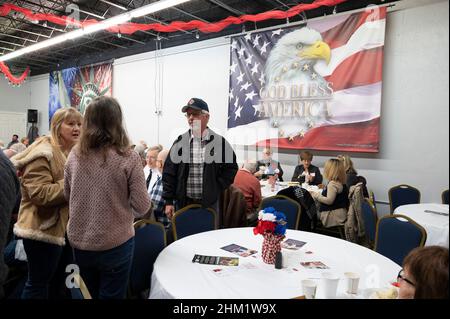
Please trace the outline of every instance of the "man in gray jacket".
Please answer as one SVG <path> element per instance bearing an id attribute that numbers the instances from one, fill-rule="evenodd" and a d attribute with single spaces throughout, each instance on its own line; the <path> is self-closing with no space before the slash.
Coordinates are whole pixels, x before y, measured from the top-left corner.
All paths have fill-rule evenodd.
<path id="1" fill-rule="evenodd" d="M 4 262 L 4 249 L 8 236 L 12 213 L 17 213 L 20 203 L 21 196 L 20 189 L 20 184 L 15 169 L 12 164 L 3 152 L 4 151 L 0 150 L 0 223 L 0 299 L 4 298 L 3 283 L 7 276 L 8 269 Z"/>

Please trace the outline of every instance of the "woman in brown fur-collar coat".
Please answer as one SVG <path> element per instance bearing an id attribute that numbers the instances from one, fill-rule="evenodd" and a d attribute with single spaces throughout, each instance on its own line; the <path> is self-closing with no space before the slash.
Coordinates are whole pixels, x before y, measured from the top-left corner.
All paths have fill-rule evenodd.
<path id="1" fill-rule="evenodd" d="M 11 160 L 21 176 L 21 184 L 22 198 L 17 222 L 14 226 L 14 234 L 23 239 L 24 246 L 28 262 L 28 278 L 22 294 L 22 299 L 48 299 L 49 284 L 57 269 L 65 243 L 65 236 L 68 219 L 68 204 L 64 197 L 64 167 L 68 154 L 79 138 L 82 116 L 75 108 L 64 108 L 58 110 L 53 116 L 51 123 L 51 135 L 42 137 L 24 151 L 14 156 Z"/>

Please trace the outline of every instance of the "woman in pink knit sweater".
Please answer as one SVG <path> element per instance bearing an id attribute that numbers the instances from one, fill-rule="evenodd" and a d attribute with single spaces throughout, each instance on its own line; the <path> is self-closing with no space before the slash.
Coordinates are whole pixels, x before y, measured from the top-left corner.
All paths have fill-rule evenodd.
<path id="1" fill-rule="evenodd" d="M 122 124 L 122 111 L 117 101 L 109 97 L 98 97 L 91 102 L 86 110 L 82 133 L 79 143 L 69 155 L 65 169 L 64 182 L 65 195 L 69 202 L 69 221 L 67 231 L 68 238 L 74 250 L 75 260 L 80 269 L 80 273 L 93 297 L 101 299 L 119 299 L 125 297 L 134 248 L 134 230 L 133 225 L 134 215 L 141 216 L 147 213 L 151 206 L 145 183 L 140 156 L 131 150 L 129 140 Z"/>

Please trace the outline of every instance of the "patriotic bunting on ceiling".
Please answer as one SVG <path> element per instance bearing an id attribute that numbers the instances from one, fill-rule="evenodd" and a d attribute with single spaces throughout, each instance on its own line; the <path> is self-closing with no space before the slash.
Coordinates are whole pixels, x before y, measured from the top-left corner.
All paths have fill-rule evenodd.
<path id="1" fill-rule="evenodd" d="M 8 67 L 4 62 L 0 62 L 0 70 L 5 76 L 8 81 L 13 85 L 17 85 L 17 86 L 21 84 L 25 81 L 28 76 L 30 72 L 30 68 L 28 66 L 26 69 L 20 77 L 15 77 L 10 71 Z"/>
<path id="2" fill-rule="evenodd" d="M 259 22 L 272 19 L 286 19 L 297 15 L 305 11 L 316 9 L 323 6 L 333 7 L 349 0 L 317 0 L 310 4 L 300 4 L 292 7 L 286 11 L 277 10 L 269 11 L 253 15 L 243 15 L 239 17 L 231 16 L 214 23 L 208 23 L 198 20 L 194 20 L 187 22 L 179 21 L 175 21 L 165 25 L 158 23 L 146 24 L 126 23 L 112 27 L 106 30 L 113 33 L 132 34 L 138 31 L 147 31 L 151 30 L 164 33 L 175 32 L 182 30 L 198 30 L 204 33 L 212 33 L 219 32 L 233 24 L 238 25 L 247 22 Z M 75 26 L 79 28 L 98 23 L 96 19 L 91 19 L 83 21 L 76 20 L 71 17 L 40 13 L 36 13 L 29 9 L 17 6 L 8 2 L 0 6 L 0 16 L 6 16 L 12 12 L 22 13 L 25 19 L 33 22 L 46 21 L 63 26 Z M 29 68 L 18 78 L 14 77 L 10 72 L 8 67 L 2 62 L 0 62 L 0 69 L 13 84 L 20 84 L 25 80 L 29 73 Z"/>

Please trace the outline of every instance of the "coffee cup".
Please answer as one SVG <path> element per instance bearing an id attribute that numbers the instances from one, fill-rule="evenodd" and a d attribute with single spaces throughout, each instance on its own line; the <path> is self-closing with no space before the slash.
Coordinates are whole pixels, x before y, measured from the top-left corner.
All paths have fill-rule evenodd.
<path id="1" fill-rule="evenodd" d="M 315 299 L 316 294 L 317 286 L 316 282 L 312 280 L 302 280 L 301 285 L 302 283 L 302 287 L 303 293 L 306 299 Z"/>
<path id="2" fill-rule="evenodd" d="M 346 285 L 346 292 L 350 294 L 356 294 L 358 290 L 358 287 L 360 278 L 359 274 L 351 272 L 347 272 L 343 275 L 345 275 Z"/>
<path id="3" fill-rule="evenodd" d="M 332 299 L 336 297 L 337 291 L 337 287 L 339 282 L 339 278 L 336 274 L 327 272 L 322 274 L 321 283 L 321 287 L 323 290 L 323 297 L 326 299 Z"/>

